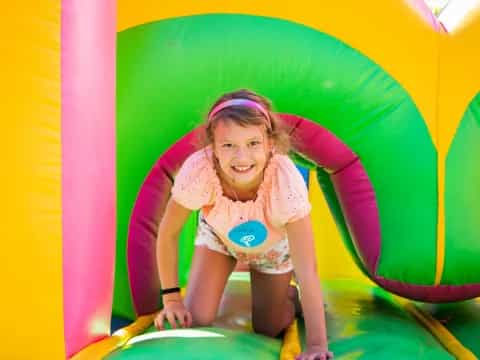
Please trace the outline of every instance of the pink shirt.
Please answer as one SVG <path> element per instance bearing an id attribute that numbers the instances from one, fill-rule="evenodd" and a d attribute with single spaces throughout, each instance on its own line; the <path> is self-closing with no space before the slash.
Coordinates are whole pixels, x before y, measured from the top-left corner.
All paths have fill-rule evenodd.
<path id="1" fill-rule="evenodd" d="M 308 198 L 308 192 L 303 178 L 291 159 L 287 155 L 274 154 L 270 160 L 264 173 L 264 178 L 258 190 L 256 200 L 235 201 L 225 196 L 213 164 L 211 146 L 207 146 L 191 155 L 187 158 L 176 176 L 172 192 L 173 199 L 186 208 L 193 210 L 201 209 L 202 214 L 207 222 L 215 231 L 226 246 L 245 253 L 251 252 L 258 253 L 270 248 L 279 241 L 286 238 L 286 224 L 302 218 L 309 214 L 311 207 Z M 267 229 L 267 236 L 265 241 L 260 245 L 250 248 L 239 246 L 228 237 L 229 232 L 238 225 L 250 220 L 256 220 L 262 223 Z"/>

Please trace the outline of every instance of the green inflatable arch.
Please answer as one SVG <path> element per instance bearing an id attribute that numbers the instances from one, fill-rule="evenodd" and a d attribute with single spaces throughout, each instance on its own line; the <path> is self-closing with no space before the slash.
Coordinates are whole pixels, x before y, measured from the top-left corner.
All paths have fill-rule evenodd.
<path id="1" fill-rule="evenodd" d="M 118 35 L 117 90 L 117 115 L 118 233 L 114 312 L 128 317 L 132 315 L 125 260 L 127 232 L 132 207 L 145 176 L 162 153 L 200 123 L 210 104 L 222 93 L 246 86 L 269 97 L 279 112 L 297 114 L 316 121 L 331 131 L 360 156 L 375 189 L 381 221 L 382 247 L 378 273 L 387 278 L 428 285 L 433 282 L 435 262 L 437 192 L 436 187 L 436 153 L 425 124 L 413 101 L 399 83 L 368 58 L 331 36 L 292 22 L 268 18 L 238 15 L 205 15 L 165 20 L 128 29 Z M 355 253 L 339 211 L 335 212 L 335 197 L 328 183 L 328 177 L 323 177 L 324 190 L 332 206 L 348 247 Z M 193 220 L 183 239 L 185 248 L 190 247 L 195 224 Z M 182 277 L 185 282 L 189 260 L 184 258 L 180 260 Z M 412 262 L 412 255 L 422 260 Z M 185 251 L 188 259 L 192 251 Z"/>

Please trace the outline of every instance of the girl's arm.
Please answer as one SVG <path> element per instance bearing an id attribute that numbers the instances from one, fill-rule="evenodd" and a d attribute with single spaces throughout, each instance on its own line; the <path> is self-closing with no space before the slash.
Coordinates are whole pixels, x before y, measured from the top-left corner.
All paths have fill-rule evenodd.
<path id="1" fill-rule="evenodd" d="M 328 352 L 328 345 L 325 321 L 323 298 L 317 273 L 313 233 L 310 215 L 308 215 L 303 218 L 288 224 L 286 226 L 292 260 L 296 278 L 300 286 L 301 294 L 301 300 L 306 328 L 306 336 L 307 352 L 312 353 L 321 353 Z M 326 358 L 330 358 L 330 354 Z"/>
<path id="2" fill-rule="evenodd" d="M 189 217 L 191 210 L 184 207 L 179 204 L 174 200 L 170 198 L 167 204 L 166 209 L 159 226 L 158 230 L 156 248 L 156 256 L 160 281 L 162 289 L 170 288 L 179 286 L 178 281 L 178 239 L 183 226 Z M 170 293 L 163 295 L 164 310 L 160 314 L 156 323 L 157 327 L 162 328 L 164 319 L 169 321 L 172 326 L 176 328 L 175 319 L 179 321 L 181 325 L 188 325 L 188 321 L 183 321 L 185 320 L 183 305 L 180 293 Z M 166 312 L 169 304 L 179 303 L 182 305 L 176 304 L 171 313 Z"/>

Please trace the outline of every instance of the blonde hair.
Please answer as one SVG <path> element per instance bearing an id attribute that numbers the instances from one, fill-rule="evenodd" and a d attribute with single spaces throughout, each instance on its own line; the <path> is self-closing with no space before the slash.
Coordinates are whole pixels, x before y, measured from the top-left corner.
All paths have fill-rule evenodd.
<path id="1" fill-rule="evenodd" d="M 273 140 L 275 151 L 282 154 L 287 154 L 290 149 L 290 138 L 288 133 L 278 116 L 272 109 L 271 103 L 268 99 L 249 90 L 245 89 L 241 89 L 236 91 L 224 94 L 211 107 L 206 116 L 204 126 L 204 130 L 199 137 L 199 145 L 202 147 L 212 144 L 214 140 L 213 134 L 215 128 L 220 121 L 231 121 L 238 125 L 245 127 L 251 125 L 258 126 L 265 125 L 267 136 Z M 257 108 L 249 106 L 239 106 L 235 105 L 226 107 L 210 116 L 210 114 L 215 107 L 224 102 L 233 99 L 246 99 L 255 102 L 263 107 L 269 118 L 265 119 L 265 114 Z"/>

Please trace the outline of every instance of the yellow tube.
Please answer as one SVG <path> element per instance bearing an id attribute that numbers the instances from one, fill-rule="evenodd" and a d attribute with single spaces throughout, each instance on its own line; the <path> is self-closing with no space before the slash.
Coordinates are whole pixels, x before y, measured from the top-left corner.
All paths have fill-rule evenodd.
<path id="1" fill-rule="evenodd" d="M 156 314 L 150 314 L 148 315 L 140 316 L 135 322 L 123 328 L 118 330 L 110 336 L 85 348 L 70 358 L 72 360 L 81 360 L 102 359 L 110 353 L 127 343 L 128 340 L 137 335 L 145 331 L 152 323 Z"/>
<path id="2" fill-rule="evenodd" d="M 459 340 L 445 327 L 437 320 L 411 302 L 404 300 L 399 300 L 397 299 L 409 313 L 413 315 L 417 321 L 423 325 L 432 335 L 434 335 L 444 348 L 458 359 L 463 360 L 479 360 L 470 350 L 463 346 Z"/>
<path id="3" fill-rule="evenodd" d="M 301 353 L 301 348 L 298 331 L 298 324 L 296 319 L 288 328 L 283 339 L 280 356 L 280 360 L 290 360 L 295 359 L 295 357 Z"/>

